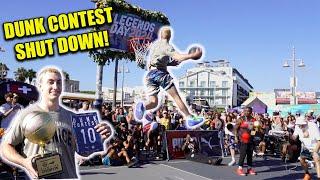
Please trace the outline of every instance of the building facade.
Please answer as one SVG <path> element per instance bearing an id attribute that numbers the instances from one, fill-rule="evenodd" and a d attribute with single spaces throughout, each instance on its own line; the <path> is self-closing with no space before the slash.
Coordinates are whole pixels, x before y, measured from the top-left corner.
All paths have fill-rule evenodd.
<path id="1" fill-rule="evenodd" d="M 246 78 L 236 69 L 230 66 L 226 60 L 221 60 L 217 61 L 199 63 L 193 68 L 187 70 L 186 74 L 179 78 L 179 90 L 185 94 L 189 96 L 190 99 L 204 99 L 208 102 L 210 107 L 215 107 L 222 108 L 230 106 L 232 107 L 239 106 L 249 97 L 249 92 L 253 90 L 252 86 Z"/>
<path id="2" fill-rule="evenodd" d="M 140 99 L 144 99 L 146 97 L 142 96 L 145 95 L 144 87 L 142 86 L 137 86 L 132 88 L 130 87 L 124 87 L 123 90 L 123 98 L 124 104 L 131 104 L 135 101 Z M 113 88 L 103 87 L 102 86 L 103 97 L 104 101 L 108 102 L 112 102 L 113 100 L 114 90 Z M 120 103 L 122 98 L 122 93 L 121 88 L 119 89 L 118 87 L 116 95 L 117 103 Z"/>
<path id="3" fill-rule="evenodd" d="M 80 82 L 76 80 L 71 80 L 72 79 L 68 80 L 65 80 L 64 87 L 64 92 L 69 92 L 73 93 L 75 92 L 79 92 L 79 86 Z"/>

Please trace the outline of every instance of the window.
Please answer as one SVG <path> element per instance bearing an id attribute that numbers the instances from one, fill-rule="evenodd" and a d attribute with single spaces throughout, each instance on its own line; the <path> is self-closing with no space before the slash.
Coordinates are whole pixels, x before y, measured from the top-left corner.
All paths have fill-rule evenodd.
<path id="1" fill-rule="evenodd" d="M 209 93 L 210 96 L 214 96 L 214 92 L 216 92 L 214 90 L 210 90 Z"/>
<path id="2" fill-rule="evenodd" d="M 209 86 L 211 87 L 215 87 L 216 86 L 216 82 L 214 81 L 210 81 Z"/>
<path id="3" fill-rule="evenodd" d="M 195 90 L 190 90 L 190 95 L 194 95 L 193 96 L 195 95 Z"/>
<path id="4" fill-rule="evenodd" d="M 195 81 L 190 81 L 190 85 L 188 86 L 192 87 L 195 87 Z"/>
<path id="5" fill-rule="evenodd" d="M 184 87 L 184 82 L 182 81 L 179 82 L 179 87 Z"/>
<path id="6" fill-rule="evenodd" d="M 205 90 L 201 90 L 200 93 L 201 96 L 204 96 L 205 94 Z"/>
<path id="7" fill-rule="evenodd" d="M 226 96 L 227 94 L 227 90 L 222 90 L 222 96 Z"/>
<path id="8" fill-rule="evenodd" d="M 222 98 L 222 104 L 225 105 L 226 105 L 226 98 Z"/>
<path id="9" fill-rule="evenodd" d="M 201 81 L 200 83 L 200 87 L 206 87 L 206 81 Z"/>
<path id="10" fill-rule="evenodd" d="M 226 81 L 222 81 L 222 87 L 227 87 L 228 82 Z"/>

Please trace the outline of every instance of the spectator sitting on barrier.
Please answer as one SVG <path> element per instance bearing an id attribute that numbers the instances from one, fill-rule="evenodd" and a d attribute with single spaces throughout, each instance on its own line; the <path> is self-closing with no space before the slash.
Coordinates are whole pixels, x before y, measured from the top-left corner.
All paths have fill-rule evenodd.
<path id="1" fill-rule="evenodd" d="M 185 153 L 188 156 L 192 158 L 196 155 L 194 154 L 198 152 L 198 147 L 197 142 L 189 135 L 191 134 L 187 134 L 187 136 L 186 136 L 184 144 L 182 145 L 182 149 Z"/>
<path id="2" fill-rule="evenodd" d="M 134 141 L 135 141 L 132 135 L 133 134 L 128 134 L 127 137 L 128 138 L 124 141 L 123 142 L 124 149 L 127 153 L 130 159 L 136 159 L 137 151 Z"/>
<path id="3" fill-rule="evenodd" d="M 127 152 L 127 151 L 122 148 L 121 147 L 122 142 L 120 139 L 116 138 L 111 140 L 110 141 L 110 145 L 106 151 L 102 153 L 101 154 L 102 159 L 102 163 L 107 166 L 121 166 L 125 164 L 126 161 L 127 165 L 129 168 L 135 165 L 136 163 L 136 162 L 131 160 Z M 125 158 L 125 162 L 124 162 L 122 158 Z"/>

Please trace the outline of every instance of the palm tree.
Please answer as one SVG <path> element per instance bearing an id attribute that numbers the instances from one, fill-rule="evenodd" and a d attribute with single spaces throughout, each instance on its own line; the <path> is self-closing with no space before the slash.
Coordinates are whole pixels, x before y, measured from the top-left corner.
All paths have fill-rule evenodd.
<path id="1" fill-rule="evenodd" d="M 27 75 L 30 85 L 32 81 L 35 77 L 36 79 L 36 71 L 32 70 L 34 69 L 30 69 L 27 71 Z"/>
<path id="2" fill-rule="evenodd" d="M 18 81 L 25 82 L 27 76 L 27 72 L 28 72 L 25 68 L 21 67 L 19 68 L 14 72 L 15 76 L 15 80 Z"/>
<path id="3" fill-rule="evenodd" d="M 5 79 L 7 75 L 7 73 L 9 70 L 9 69 L 6 65 L 6 64 L 0 62 L 0 77 L 1 79 Z"/>

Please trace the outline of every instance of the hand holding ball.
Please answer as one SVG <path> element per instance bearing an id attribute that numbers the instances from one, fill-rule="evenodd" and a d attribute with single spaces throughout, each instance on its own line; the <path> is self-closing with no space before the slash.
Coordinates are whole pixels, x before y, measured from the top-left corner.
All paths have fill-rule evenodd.
<path id="1" fill-rule="evenodd" d="M 191 59 L 195 60 L 199 60 L 202 56 L 202 49 L 200 47 L 196 46 L 192 47 L 191 47 L 188 52 L 188 54 L 192 55 Z"/>
<path id="2" fill-rule="evenodd" d="M 42 146 L 51 140 L 55 133 L 56 129 L 56 125 L 54 121 L 49 114 L 50 113 L 38 111 L 35 111 L 30 113 L 24 118 L 23 122 L 23 126 L 25 130 L 24 134 L 27 139 L 33 143 L 38 144 Z"/>

